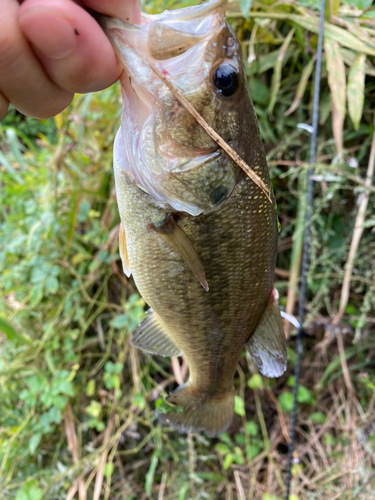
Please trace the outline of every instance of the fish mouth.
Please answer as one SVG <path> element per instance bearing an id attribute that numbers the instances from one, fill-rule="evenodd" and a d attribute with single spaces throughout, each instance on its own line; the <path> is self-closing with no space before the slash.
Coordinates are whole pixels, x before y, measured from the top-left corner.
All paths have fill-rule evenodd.
<path id="1" fill-rule="evenodd" d="M 195 89 L 206 76 L 203 61 L 204 49 L 210 39 L 215 35 L 222 24 L 225 17 L 226 0 L 213 0 L 204 4 L 173 11 L 167 11 L 157 15 L 141 14 L 141 25 L 133 25 L 121 20 L 102 15 L 95 16 L 110 40 L 120 63 L 124 69 L 121 82 L 129 101 L 130 108 L 136 108 L 137 120 L 140 125 L 144 123 L 145 118 L 150 112 L 156 95 L 163 84 L 152 70 L 152 64 L 157 64 L 158 68 L 170 79 L 179 90 L 185 93 Z M 186 71 L 189 67 L 189 78 L 187 82 Z M 140 114 L 140 106 L 144 108 Z"/>

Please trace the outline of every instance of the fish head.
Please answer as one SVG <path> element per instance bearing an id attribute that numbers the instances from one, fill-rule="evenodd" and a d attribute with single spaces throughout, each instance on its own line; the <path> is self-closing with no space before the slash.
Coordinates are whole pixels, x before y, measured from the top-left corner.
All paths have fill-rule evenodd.
<path id="1" fill-rule="evenodd" d="M 112 18 L 102 18 L 101 23 L 113 45 L 124 71 L 121 78 L 123 93 L 123 106 L 122 125 L 115 142 L 115 173 L 125 172 L 133 177 L 138 186 L 149 194 L 159 204 L 194 215 L 215 210 L 230 196 L 241 175 L 238 167 L 213 140 L 152 69 L 156 66 L 214 130 L 242 156 L 241 144 L 245 129 L 244 122 L 247 110 L 251 104 L 243 62 L 241 46 L 225 18 L 225 3 L 221 0 L 213 0 L 206 4 L 156 15 L 142 14 L 142 24 L 137 27 Z"/>

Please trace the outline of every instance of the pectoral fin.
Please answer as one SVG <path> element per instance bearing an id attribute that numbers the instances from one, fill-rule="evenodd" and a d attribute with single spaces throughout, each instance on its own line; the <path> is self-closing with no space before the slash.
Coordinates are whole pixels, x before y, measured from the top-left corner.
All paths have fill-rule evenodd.
<path id="1" fill-rule="evenodd" d="M 150 308 L 145 318 L 140 324 L 136 332 L 131 340 L 131 345 L 149 353 L 165 356 L 181 356 L 181 351 L 166 334 L 162 325 L 157 315 Z"/>
<path id="2" fill-rule="evenodd" d="M 126 242 L 126 236 L 124 227 L 122 222 L 120 222 L 119 235 L 119 252 L 123 267 L 123 270 L 125 274 L 128 278 L 131 276 L 131 270 L 130 268 L 128 256 Z"/>
<path id="3" fill-rule="evenodd" d="M 171 216 L 159 226 L 152 224 L 152 228 L 154 229 L 175 248 L 178 250 L 199 282 L 207 292 L 209 288 L 205 275 L 203 264 L 196 250 L 188 237 L 185 233 L 174 220 L 172 216 Z"/>
<path id="4" fill-rule="evenodd" d="M 272 302 L 267 307 L 261 318 L 255 331 L 247 343 L 246 346 L 252 358 L 256 363 L 260 371 L 264 376 L 271 377 L 279 377 L 285 372 L 287 364 L 286 349 L 286 342 L 283 327 L 282 319 L 276 303 Z"/>

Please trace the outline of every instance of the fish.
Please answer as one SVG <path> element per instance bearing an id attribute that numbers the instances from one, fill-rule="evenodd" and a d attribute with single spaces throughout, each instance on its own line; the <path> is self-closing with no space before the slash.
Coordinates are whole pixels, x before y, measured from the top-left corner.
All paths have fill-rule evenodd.
<path id="1" fill-rule="evenodd" d="M 150 307 L 131 340 L 132 345 L 148 353 L 164 356 L 185 356 L 189 366 L 189 379 L 166 398 L 170 411 L 157 413 L 159 420 L 180 432 L 204 432 L 211 437 L 218 436 L 228 428 L 234 415 L 234 376 L 244 347 L 265 377 L 280 377 L 286 370 L 286 343 L 274 285 L 278 232 L 276 205 L 254 107 L 249 93 L 241 46 L 225 17 L 225 1 L 212 0 L 208 3 L 153 15 L 143 13 L 141 25 L 131 25 L 118 19 L 101 16 L 99 21 L 110 40 L 124 71 L 121 77 L 123 104 L 121 126 L 115 138 L 113 160 L 117 200 L 120 217 L 119 250 L 125 274 L 133 277 L 139 292 Z M 155 72 L 155 67 L 269 188 L 270 200 L 211 137 Z"/>

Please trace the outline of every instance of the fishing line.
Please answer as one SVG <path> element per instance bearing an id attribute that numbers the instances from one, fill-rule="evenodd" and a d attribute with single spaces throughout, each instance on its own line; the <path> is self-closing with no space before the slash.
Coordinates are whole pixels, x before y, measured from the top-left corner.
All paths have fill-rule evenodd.
<path id="1" fill-rule="evenodd" d="M 321 0 L 320 11 L 316 68 L 315 78 L 313 110 L 311 143 L 310 156 L 310 168 L 308 172 L 308 184 L 306 214 L 302 260 L 299 311 L 299 316 L 300 328 L 299 326 L 296 342 L 296 353 L 295 376 L 293 392 L 293 403 L 292 418 L 290 430 L 290 440 L 288 454 L 286 489 L 285 500 L 289 500 L 292 475 L 293 452 L 294 446 L 297 411 L 298 404 L 297 400 L 302 349 L 304 306 L 306 291 L 310 233 L 313 192 L 313 180 L 312 178 L 314 170 L 313 166 L 315 162 L 316 154 L 317 135 L 318 123 L 320 84 L 322 53 L 325 0 Z"/>

